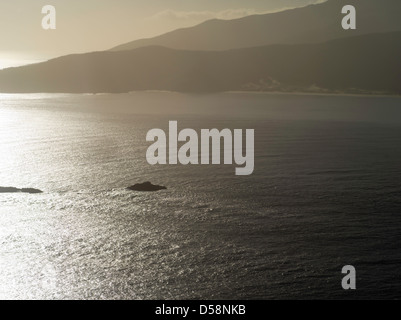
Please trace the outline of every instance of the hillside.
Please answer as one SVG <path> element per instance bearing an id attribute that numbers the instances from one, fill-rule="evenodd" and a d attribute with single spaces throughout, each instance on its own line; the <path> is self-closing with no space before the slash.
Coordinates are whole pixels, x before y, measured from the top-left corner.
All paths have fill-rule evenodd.
<path id="1" fill-rule="evenodd" d="M 119 52 L 100 52 L 66 56 L 38 64 L 0 71 L 0 92 L 7 93 L 59 92 L 72 93 L 127 92 L 137 90 L 165 90 L 183 92 L 215 92 L 241 90 L 271 91 L 360 92 L 390 93 L 401 94 L 401 31 L 383 34 L 374 34 L 335 40 L 318 44 L 286 45 L 278 45 L 213 52 L 177 50 L 154 46 Z"/>
<path id="2" fill-rule="evenodd" d="M 111 51 L 131 50 L 140 47 L 157 45 L 180 50 L 224 50 L 278 44 L 289 44 L 318 43 L 345 37 L 374 33 L 379 33 L 395 31 L 401 31 L 401 0 L 384 0 L 385 6 L 382 1 L 374 0 L 330 0 L 323 3 L 271 14 L 255 15 L 233 20 L 211 20 L 190 28 L 180 29 L 149 39 L 142 39 L 115 47 Z M 357 30 L 350 30 L 344 31 L 341 26 L 343 16 L 341 12 L 342 6 L 352 4 L 357 8 Z"/>

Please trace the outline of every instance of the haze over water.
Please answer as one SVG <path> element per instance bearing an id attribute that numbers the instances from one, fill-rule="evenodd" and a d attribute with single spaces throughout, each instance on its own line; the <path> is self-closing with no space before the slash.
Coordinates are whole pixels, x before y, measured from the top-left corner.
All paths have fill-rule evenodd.
<path id="1" fill-rule="evenodd" d="M 0 186 L 31 187 L 43 190 L 43 195 L 0 194 L 0 298 L 61 299 L 189 299 L 386 298 L 400 298 L 401 228 L 401 118 L 400 99 L 388 97 L 325 96 L 254 94 L 185 95 L 169 93 L 149 92 L 117 95 L 0 95 Z M 235 166 L 149 166 L 146 161 L 146 132 L 154 128 L 161 128 L 168 132 L 168 120 L 177 120 L 179 129 L 255 129 L 255 173 L 248 177 L 235 176 Z M 341 268 L 349 263 L 357 268 L 357 291 L 345 293 L 341 286 Z M 148 194 L 128 191 L 126 187 L 144 180 L 169 187 L 166 191 Z"/>

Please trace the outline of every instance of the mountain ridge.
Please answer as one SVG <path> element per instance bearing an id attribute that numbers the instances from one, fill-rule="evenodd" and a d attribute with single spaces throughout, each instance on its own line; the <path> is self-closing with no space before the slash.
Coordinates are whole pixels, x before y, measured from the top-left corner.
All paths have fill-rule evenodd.
<path id="1" fill-rule="evenodd" d="M 42 63 L 21 67 L 7 69 L 0 71 L 0 93 L 35 93 L 40 92 L 81 93 L 119 93 L 132 91 L 157 90 L 198 93 L 232 91 L 279 91 L 288 92 L 299 91 L 328 93 L 333 92 L 368 93 L 401 94 L 401 61 L 401 32 L 392 32 L 366 35 L 333 40 L 319 44 L 275 45 L 219 51 L 205 51 L 179 50 L 156 46 L 144 47 L 128 51 L 107 52 L 97 52 L 64 56 Z"/>
<path id="2" fill-rule="evenodd" d="M 268 14 L 253 15 L 231 20 L 223 20 L 215 19 L 209 20 L 195 26 L 176 30 L 151 38 L 136 40 L 113 48 L 108 51 L 131 50 L 143 46 L 158 45 L 181 50 L 189 50 L 222 51 L 232 49 L 245 48 L 275 44 L 286 44 L 317 43 L 339 38 L 381 32 L 401 31 L 401 21 L 399 17 L 401 13 L 401 2 L 397 0 L 386 0 L 386 6 L 379 4 L 377 0 L 365 0 L 361 1 L 351 0 L 329 0 L 325 2 Z M 341 12 L 342 7 L 349 4 L 357 6 L 357 30 L 342 30 L 341 23 L 343 16 Z"/>

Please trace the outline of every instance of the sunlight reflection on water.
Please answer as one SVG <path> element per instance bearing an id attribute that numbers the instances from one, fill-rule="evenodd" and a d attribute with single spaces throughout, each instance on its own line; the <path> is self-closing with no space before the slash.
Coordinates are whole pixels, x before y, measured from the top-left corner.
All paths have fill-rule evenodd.
<path id="1" fill-rule="evenodd" d="M 365 281 L 358 289 L 361 297 L 399 297 L 396 273 L 400 260 L 400 157 L 401 130 L 399 100 L 390 98 L 287 96 L 234 94 L 203 96 L 157 93 L 137 93 L 124 95 L 0 95 L 0 186 L 35 187 L 45 191 L 40 195 L 0 194 L 0 298 L 91 299 L 185 299 L 196 298 L 221 299 L 308 298 L 344 298 L 338 279 L 339 267 L 356 261 L 362 270 Z M 232 167 L 216 166 L 149 166 L 146 162 L 146 132 L 153 128 L 166 128 L 169 120 L 178 120 L 181 128 L 254 128 L 256 133 L 256 170 L 254 176 L 237 178 Z M 147 181 L 168 186 L 168 190 L 153 194 L 137 194 L 124 189 L 133 183 Z M 377 275 L 377 261 L 382 261 L 381 274 Z"/>

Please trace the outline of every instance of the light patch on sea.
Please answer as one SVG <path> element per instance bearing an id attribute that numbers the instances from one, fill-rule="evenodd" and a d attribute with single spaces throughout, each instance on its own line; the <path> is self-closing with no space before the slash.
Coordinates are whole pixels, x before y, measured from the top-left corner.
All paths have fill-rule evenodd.
<path id="1" fill-rule="evenodd" d="M 171 299 L 386 298 L 399 298 L 401 291 L 399 268 L 401 260 L 401 166 L 401 110 L 399 97 L 278 95 L 235 93 L 211 95 L 186 95 L 174 93 L 149 92 L 114 95 L 70 95 L 64 94 L 0 95 L 0 187 L 41 188 L 42 194 L 0 194 L 0 299 Z M 235 166 L 150 166 L 146 161 L 146 132 L 154 128 L 168 129 L 168 120 L 176 120 L 180 129 L 255 129 L 255 173 L 247 177 L 235 176 Z M 354 265 L 358 273 L 358 289 L 355 293 L 345 292 L 341 286 L 341 268 L 349 264 Z M 125 188 L 144 180 L 167 186 L 167 190 L 154 193 L 134 193 Z"/>

